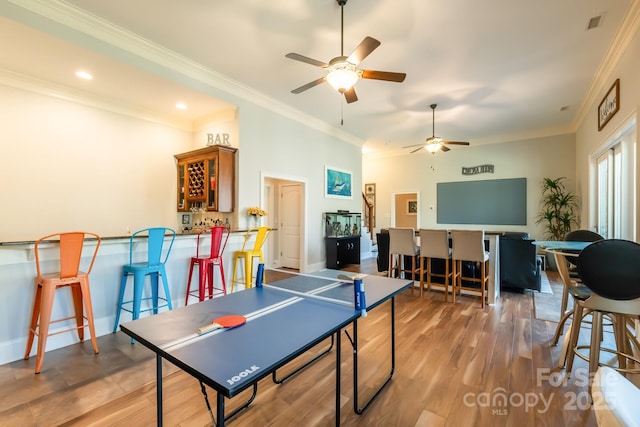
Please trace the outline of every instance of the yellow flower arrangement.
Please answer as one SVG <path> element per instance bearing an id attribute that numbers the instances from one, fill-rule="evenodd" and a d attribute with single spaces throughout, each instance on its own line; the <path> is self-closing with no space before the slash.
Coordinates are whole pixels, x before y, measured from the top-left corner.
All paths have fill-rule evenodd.
<path id="1" fill-rule="evenodd" d="M 251 208 L 247 208 L 247 215 L 251 215 L 257 217 L 267 216 L 267 212 L 265 210 L 261 209 L 258 207 L 249 207 Z"/>

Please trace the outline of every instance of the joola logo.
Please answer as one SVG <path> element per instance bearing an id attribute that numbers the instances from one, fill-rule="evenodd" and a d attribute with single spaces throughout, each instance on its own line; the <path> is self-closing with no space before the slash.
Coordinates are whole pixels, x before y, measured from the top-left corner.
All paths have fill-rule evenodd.
<path id="1" fill-rule="evenodd" d="M 258 366 L 254 365 L 249 368 L 241 372 L 229 379 L 227 379 L 227 384 L 232 385 L 244 378 L 257 371 L 260 369 Z"/>

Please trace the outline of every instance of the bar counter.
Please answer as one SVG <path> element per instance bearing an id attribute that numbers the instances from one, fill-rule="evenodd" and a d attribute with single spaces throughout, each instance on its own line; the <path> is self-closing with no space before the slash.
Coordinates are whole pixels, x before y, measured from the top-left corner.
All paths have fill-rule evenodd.
<path id="1" fill-rule="evenodd" d="M 5 325 L 0 331 L 0 365 L 23 358 L 35 291 L 35 279 L 36 275 L 34 241 L 16 241 L 12 242 L 0 242 L 0 288 L 3 296 L 0 300 L 0 324 Z M 129 262 L 129 236 L 104 236 L 90 277 L 91 295 L 95 319 L 96 335 L 101 336 L 113 331 L 122 266 Z M 195 255 L 197 232 L 177 233 L 170 257 L 167 262 L 166 267 L 172 302 L 175 308 L 184 306 L 190 258 Z M 231 279 L 233 271 L 232 255 L 235 250 L 241 249 L 247 229 L 232 230 L 223 255 L 224 267 L 228 292 L 231 288 Z M 64 289 L 56 291 L 52 318 L 69 317 L 73 312 L 73 304 L 70 292 Z M 47 343 L 47 351 L 65 346 L 78 342 L 77 334 L 72 332 L 49 336 Z M 59 262 L 56 250 L 48 250 L 44 244 L 41 248 L 41 262 L 55 271 Z M 146 251 L 146 239 L 141 237 L 134 239 L 134 263 L 137 255 Z M 52 325 L 52 332 L 69 327 L 66 322 Z M 130 314 L 123 311 L 121 322 L 130 321 Z M 262 250 L 269 261 L 268 245 L 266 243 Z M 221 282 L 217 268 L 214 278 L 216 284 Z M 132 278 L 127 288 L 128 295 L 133 291 Z M 83 262 L 89 258 L 83 258 L 81 269 L 86 269 Z M 197 284 L 197 273 L 194 272 L 194 279 Z M 196 298 L 189 301 L 197 302 Z M 88 337 L 87 330 L 84 337 Z M 91 242 L 86 246 L 91 247 Z"/>

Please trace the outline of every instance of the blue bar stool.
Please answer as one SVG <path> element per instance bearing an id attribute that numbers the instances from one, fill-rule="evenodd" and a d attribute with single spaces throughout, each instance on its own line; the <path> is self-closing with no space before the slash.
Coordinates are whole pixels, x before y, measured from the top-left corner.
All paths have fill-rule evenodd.
<path id="1" fill-rule="evenodd" d="M 140 312 L 151 311 L 156 315 L 159 308 L 166 307 L 171 311 L 172 307 L 170 293 L 166 276 L 165 264 L 168 258 L 176 236 L 176 232 L 170 228 L 157 227 L 139 230 L 131 235 L 129 245 L 129 264 L 123 266 L 116 318 L 113 333 L 117 331 L 122 310 L 131 312 L 134 320 L 139 318 Z M 147 235 L 147 260 L 133 263 L 133 247 L 135 237 Z M 128 276 L 134 275 L 134 282 L 133 299 L 124 301 L 124 297 Z M 150 276 L 152 297 L 142 297 L 146 275 Z M 164 290 L 164 298 L 158 296 L 158 281 L 159 275 L 162 279 Z M 141 302 L 148 300 L 152 301 L 151 307 L 141 310 Z M 170 237 L 168 248 L 164 249 L 166 236 Z M 164 305 L 159 305 L 159 300 L 165 301 Z M 131 304 L 131 309 L 125 307 Z M 140 239 L 137 244 L 141 244 Z"/>

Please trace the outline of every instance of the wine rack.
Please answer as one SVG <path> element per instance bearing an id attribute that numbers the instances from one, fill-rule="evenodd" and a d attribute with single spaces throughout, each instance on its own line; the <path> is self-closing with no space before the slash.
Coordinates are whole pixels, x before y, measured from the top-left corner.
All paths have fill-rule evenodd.
<path id="1" fill-rule="evenodd" d="M 199 162 L 190 163 L 188 167 L 189 193 L 189 198 L 204 198 L 206 189 L 205 186 L 205 177 L 206 173 L 205 168 L 205 161 L 197 161 Z"/>

